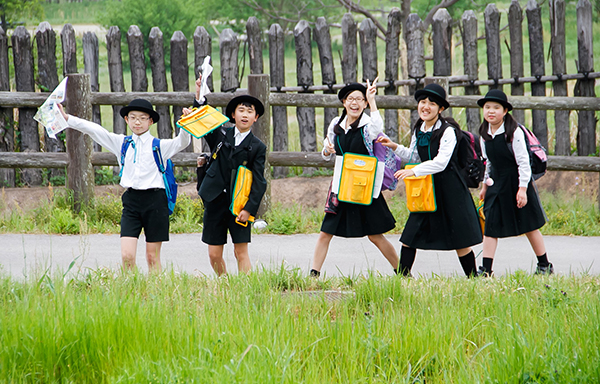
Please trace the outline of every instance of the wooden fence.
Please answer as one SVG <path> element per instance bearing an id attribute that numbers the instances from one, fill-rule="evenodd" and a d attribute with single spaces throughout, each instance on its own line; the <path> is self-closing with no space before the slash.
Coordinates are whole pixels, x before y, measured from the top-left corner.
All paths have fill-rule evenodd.
<path id="1" fill-rule="evenodd" d="M 580 0 L 577 5 L 578 57 L 578 73 L 566 74 L 565 0 L 549 1 L 550 12 L 552 65 L 551 75 L 545 68 L 541 7 L 531 0 L 524 11 L 515 0 L 507 13 L 510 35 L 510 77 L 502 74 L 501 14 L 494 4 L 489 4 L 484 11 L 488 79 L 479 79 L 477 44 L 479 37 L 477 15 L 472 11 L 465 11 L 460 22 L 463 50 L 463 75 L 455 75 L 452 66 L 452 21 L 446 9 L 438 10 L 432 22 L 433 74 L 426 74 L 425 35 L 420 18 L 414 13 L 405 22 L 404 40 L 406 44 L 406 79 L 400 78 L 401 36 L 401 12 L 395 8 L 389 13 L 385 38 L 385 72 L 377 86 L 384 89 L 384 95 L 378 97 L 378 105 L 384 110 L 385 130 L 393 140 L 398 140 L 398 109 L 414 109 L 416 105 L 411 95 L 423 85 L 427 76 L 445 77 L 450 90 L 464 87 L 464 95 L 449 95 L 451 106 L 466 108 L 467 130 L 476 131 L 481 121 L 476 101 L 483 85 L 498 89 L 510 84 L 511 101 L 515 107 L 514 116 L 524 123 L 524 109 L 532 110 L 531 126 L 544 145 L 548 143 L 547 110 L 555 110 L 555 155 L 550 162 L 551 169 L 599 171 L 597 158 L 568 158 L 571 152 L 569 113 L 576 109 L 578 116 L 576 147 L 579 156 L 596 154 L 596 124 L 595 111 L 600 110 L 600 102 L 595 97 L 595 79 L 600 76 L 593 68 L 592 4 L 587 0 Z M 296 55 L 296 85 L 285 85 L 284 30 L 275 23 L 264 34 L 255 18 L 250 18 L 246 25 L 249 66 L 251 75 L 263 74 L 263 42 L 268 42 L 270 81 L 265 99 L 271 107 L 272 127 L 260 128 L 272 133 L 273 152 L 268 156 L 272 165 L 324 166 L 318 159 L 315 108 L 324 108 L 324 131 L 341 106 L 334 93 L 348 82 L 371 80 L 378 76 L 377 27 L 369 18 L 357 24 L 351 14 L 345 14 L 341 20 L 342 38 L 341 77 L 336 74 L 329 23 L 323 18 L 318 18 L 313 27 L 306 21 L 300 21 L 293 30 Z M 36 109 L 48 95 L 35 90 L 52 90 L 59 82 L 56 64 L 56 34 L 45 21 L 35 31 L 35 53 L 29 32 L 23 27 L 17 27 L 10 37 L 0 29 L 0 168 L 0 182 L 8 186 L 14 185 L 15 168 L 23 168 L 20 180 L 31 185 L 42 183 L 41 171 L 35 167 L 64 167 L 63 157 L 57 153 L 66 151 L 64 142 L 39 136 L 38 124 L 32 119 Z M 110 92 L 100 92 L 98 81 L 98 38 L 91 32 L 83 36 L 84 73 L 89 74 L 91 119 L 100 123 L 99 105 L 111 105 L 113 109 L 113 131 L 125 134 L 126 127 L 118 111 L 133 98 L 145 97 L 155 104 L 161 117 L 158 126 L 158 137 L 173 138 L 174 122 L 181 116 L 181 107 L 191 105 L 193 95 L 189 91 L 190 67 L 197 68 L 207 55 L 212 55 L 212 40 L 205 27 L 198 27 L 193 35 L 194 63 L 188 63 L 188 38 L 178 31 L 170 39 L 170 59 L 172 92 L 168 93 L 163 34 L 157 26 L 146 37 L 154 92 L 148 93 L 148 72 L 144 55 L 144 37 L 137 26 L 131 26 L 126 34 L 131 76 L 131 92 L 125 92 L 121 46 L 121 31 L 116 27 L 109 28 L 106 38 Z M 209 95 L 209 103 L 223 107 L 234 93 L 249 92 L 240 88 L 240 36 L 226 28 L 219 37 L 220 76 L 221 92 Z M 63 75 L 77 73 L 77 48 L 73 27 L 67 23 L 61 31 Z M 299 128 L 301 154 L 284 154 L 288 149 L 288 107 L 295 107 Z M 524 77 L 522 24 L 526 15 L 530 44 L 530 76 Z M 313 73 L 312 41 L 316 42 L 321 70 L 320 86 Z M 16 92 L 11 92 L 9 73 L 9 45 L 12 49 Z M 193 166 L 194 154 L 180 154 L 175 164 Z M 99 153 L 92 156 L 92 165 L 114 163 L 104 159 L 106 154 Z M 568 81 L 575 81 L 574 95 L 567 95 Z M 547 97 L 546 82 L 551 82 L 555 97 Z M 275 176 L 285 175 L 285 168 L 275 167 Z M 531 96 L 524 96 L 526 83 L 531 84 Z M 18 108 L 18 123 L 13 123 L 14 108 Z M 397 96 L 403 86 L 409 96 Z M 362 73 L 358 74 L 359 45 Z"/>

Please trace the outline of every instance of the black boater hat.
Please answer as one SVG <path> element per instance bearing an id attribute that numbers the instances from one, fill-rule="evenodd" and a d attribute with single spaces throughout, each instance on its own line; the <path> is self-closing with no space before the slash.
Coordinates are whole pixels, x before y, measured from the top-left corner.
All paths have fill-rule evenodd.
<path id="1" fill-rule="evenodd" d="M 362 84 L 358 83 L 350 83 L 344 87 L 338 92 L 338 96 L 339 100 L 344 100 L 347 96 L 349 94 L 354 91 L 359 91 L 366 97 L 367 88 Z"/>
<path id="2" fill-rule="evenodd" d="M 134 99 L 125 107 L 120 110 L 120 113 L 123 118 L 128 115 L 129 111 L 139 111 L 144 112 L 149 114 L 153 121 L 153 123 L 157 123 L 160 119 L 160 115 L 153 109 L 152 104 L 148 101 L 144 99 Z"/>
<path id="3" fill-rule="evenodd" d="M 414 93 L 415 100 L 419 101 L 424 97 L 429 99 L 445 109 L 449 109 L 449 104 L 446 98 L 446 92 L 443 87 L 437 84 L 433 83 L 432 84 L 428 84 L 425 88 L 418 90 Z"/>
<path id="4" fill-rule="evenodd" d="M 230 119 L 230 122 L 235 123 L 235 118 L 234 120 L 233 115 L 237 106 L 243 103 L 248 103 L 254 106 L 256 113 L 260 118 L 264 113 L 264 106 L 260 100 L 252 96 L 248 95 L 243 95 L 232 98 L 226 107 L 226 111 L 225 115 Z"/>
<path id="5" fill-rule="evenodd" d="M 508 102 L 506 94 L 502 91 L 498 89 L 492 89 L 486 94 L 484 98 L 478 100 L 477 102 L 480 107 L 484 106 L 486 102 L 490 101 L 499 103 L 500 104 L 509 111 L 513 109 L 512 105 Z"/>

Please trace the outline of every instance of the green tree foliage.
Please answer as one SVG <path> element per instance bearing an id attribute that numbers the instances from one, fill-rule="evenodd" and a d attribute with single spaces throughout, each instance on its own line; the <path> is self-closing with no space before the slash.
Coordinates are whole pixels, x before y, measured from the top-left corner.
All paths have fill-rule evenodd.
<path id="1" fill-rule="evenodd" d="M 42 17 L 43 13 L 42 2 L 44 0 L 0 0 L 0 16 L 2 28 L 6 31 L 8 28 L 13 26 L 13 23 L 18 22 L 24 17 Z"/>

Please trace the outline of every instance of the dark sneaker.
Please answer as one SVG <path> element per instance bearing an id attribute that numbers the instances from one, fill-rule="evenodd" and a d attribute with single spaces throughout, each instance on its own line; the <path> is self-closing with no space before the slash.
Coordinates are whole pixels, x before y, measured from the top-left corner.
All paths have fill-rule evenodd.
<path id="1" fill-rule="evenodd" d="M 549 263 L 549 264 L 545 266 L 541 266 L 538 264 L 536 268 L 535 275 L 550 275 L 554 274 L 553 264 L 551 263 Z"/>
<path id="2" fill-rule="evenodd" d="M 320 274 L 320 271 L 314 270 L 316 269 L 311 269 L 310 272 L 310 277 L 315 278 L 319 278 Z"/>
<path id="3" fill-rule="evenodd" d="M 480 266 L 476 274 L 477 277 L 492 277 L 493 273 L 493 271 L 488 271 L 482 266 Z"/>

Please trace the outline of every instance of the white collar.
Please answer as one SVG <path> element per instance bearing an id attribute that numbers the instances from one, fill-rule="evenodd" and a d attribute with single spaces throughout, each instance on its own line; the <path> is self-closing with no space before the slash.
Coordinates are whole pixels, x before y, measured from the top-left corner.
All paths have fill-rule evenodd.
<path id="1" fill-rule="evenodd" d="M 500 134 L 504 134 L 505 133 L 505 129 L 504 124 L 503 122 L 502 125 L 498 128 L 494 134 L 492 134 L 491 129 L 491 125 L 490 127 L 488 123 L 488 134 L 493 138 L 498 135 Z"/>
<path id="2" fill-rule="evenodd" d="M 154 137 L 150 134 L 150 130 L 149 130 L 140 135 L 134 134 L 133 133 L 132 137 L 135 141 L 140 141 L 143 143 L 145 143 L 148 139 L 152 139 Z M 136 139 L 137 137 L 137 140 Z"/>
<path id="3" fill-rule="evenodd" d="M 371 117 L 363 111 L 359 122 L 358 127 L 361 127 L 366 125 L 371 122 Z M 350 128 L 346 128 L 346 123 L 348 118 L 347 114 L 339 124 L 346 132 Z"/>
<path id="4" fill-rule="evenodd" d="M 438 118 L 436 122 L 431 128 L 427 129 L 426 126 L 425 122 L 423 122 L 420 128 L 421 131 L 423 132 L 427 132 L 435 130 L 440 128 L 442 124 L 440 118 Z"/>

